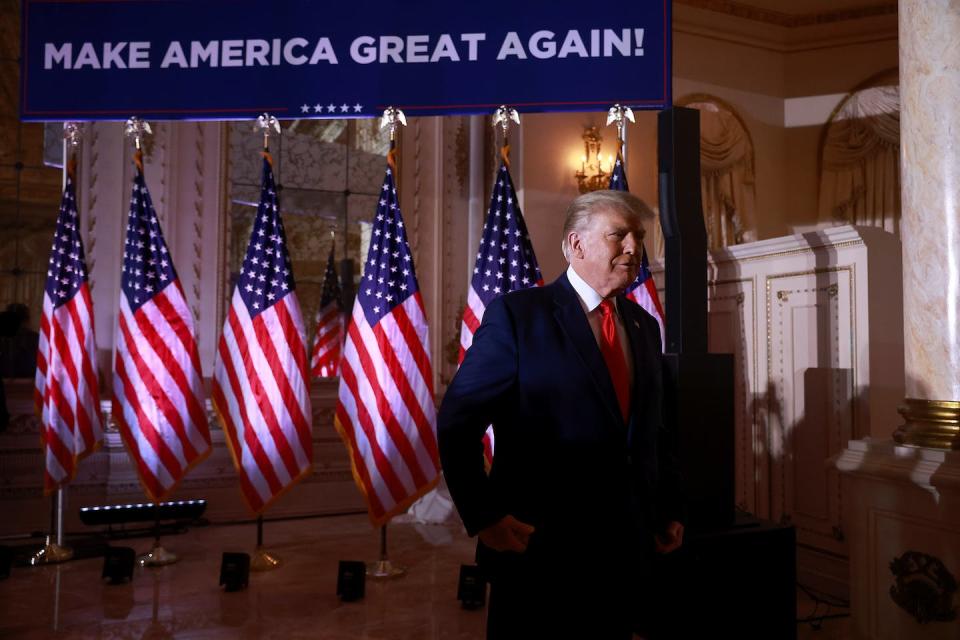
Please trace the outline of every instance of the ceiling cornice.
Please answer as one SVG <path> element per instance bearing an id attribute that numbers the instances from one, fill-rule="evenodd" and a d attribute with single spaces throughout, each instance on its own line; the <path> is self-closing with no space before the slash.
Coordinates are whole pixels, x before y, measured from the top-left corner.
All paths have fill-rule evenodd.
<path id="1" fill-rule="evenodd" d="M 681 4 L 704 10 L 721 13 L 739 18 L 787 28 L 792 28 L 832 23 L 897 14 L 897 2 L 882 2 L 862 7 L 798 14 L 791 14 L 758 7 L 733 0 L 673 0 L 674 4 Z"/>

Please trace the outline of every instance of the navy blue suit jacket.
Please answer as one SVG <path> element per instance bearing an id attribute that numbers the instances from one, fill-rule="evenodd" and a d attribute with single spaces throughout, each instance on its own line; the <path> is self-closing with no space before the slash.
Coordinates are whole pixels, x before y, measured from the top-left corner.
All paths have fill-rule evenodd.
<path id="1" fill-rule="evenodd" d="M 445 394 L 437 419 L 440 456 L 448 487 L 470 536 L 509 514 L 536 527 L 526 554 L 498 553 L 479 545 L 478 560 L 494 573 L 514 566 L 560 559 L 568 566 L 650 553 L 654 534 L 671 520 L 684 520 L 679 473 L 664 426 L 664 372 L 658 324 L 641 308 L 621 295 L 617 302 L 629 339 L 634 373 L 631 418 L 625 423 L 602 355 L 576 293 L 565 274 L 547 286 L 518 291 L 496 298 L 487 308 L 467 355 Z M 483 470 L 482 437 L 488 424 L 495 424 L 495 457 L 489 476 Z"/>

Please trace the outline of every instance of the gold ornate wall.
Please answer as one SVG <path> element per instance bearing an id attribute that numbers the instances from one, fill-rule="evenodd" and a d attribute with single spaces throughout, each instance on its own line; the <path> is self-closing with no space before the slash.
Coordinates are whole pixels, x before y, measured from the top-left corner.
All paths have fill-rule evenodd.
<path id="1" fill-rule="evenodd" d="M 59 204 L 61 185 L 61 169 L 43 164 L 43 125 L 38 123 L 21 123 L 18 117 L 19 91 L 20 3 L 13 0 L 0 0 L 0 231 L 0 310 L 14 302 L 26 303 L 31 309 L 31 326 L 37 328 L 42 304 L 42 293 L 51 241 Z"/>

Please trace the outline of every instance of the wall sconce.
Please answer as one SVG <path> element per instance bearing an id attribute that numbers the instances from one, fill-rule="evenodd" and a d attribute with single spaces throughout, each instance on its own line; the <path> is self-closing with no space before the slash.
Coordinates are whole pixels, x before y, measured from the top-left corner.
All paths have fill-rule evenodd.
<path id="1" fill-rule="evenodd" d="M 578 183 L 579 193 L 583 193 L 608 188 L 609 172 L 605 171 L 603 166 L 604 158 L 601 153 L 602 138 L 596 126 L 585 127 L 582 138 L 584 142 L 584 153 L 581 159 L 581 168 L 574 173 Z M 608 168 L 612 169 L 613 156 L 607 158 Z"/>

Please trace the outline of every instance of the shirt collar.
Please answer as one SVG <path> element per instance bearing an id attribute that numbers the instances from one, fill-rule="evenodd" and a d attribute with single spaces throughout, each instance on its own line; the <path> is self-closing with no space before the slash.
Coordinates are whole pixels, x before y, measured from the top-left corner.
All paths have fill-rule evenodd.
<path id="1" fill-rule="evenodd" d="M 576 292 L 583 306 L 588 313 L 593 311 L 599 306 L 603 299 L 600 295 L 577 274 L 572 265 L 567 268 L 567 276 L 570 283 Z"/>

